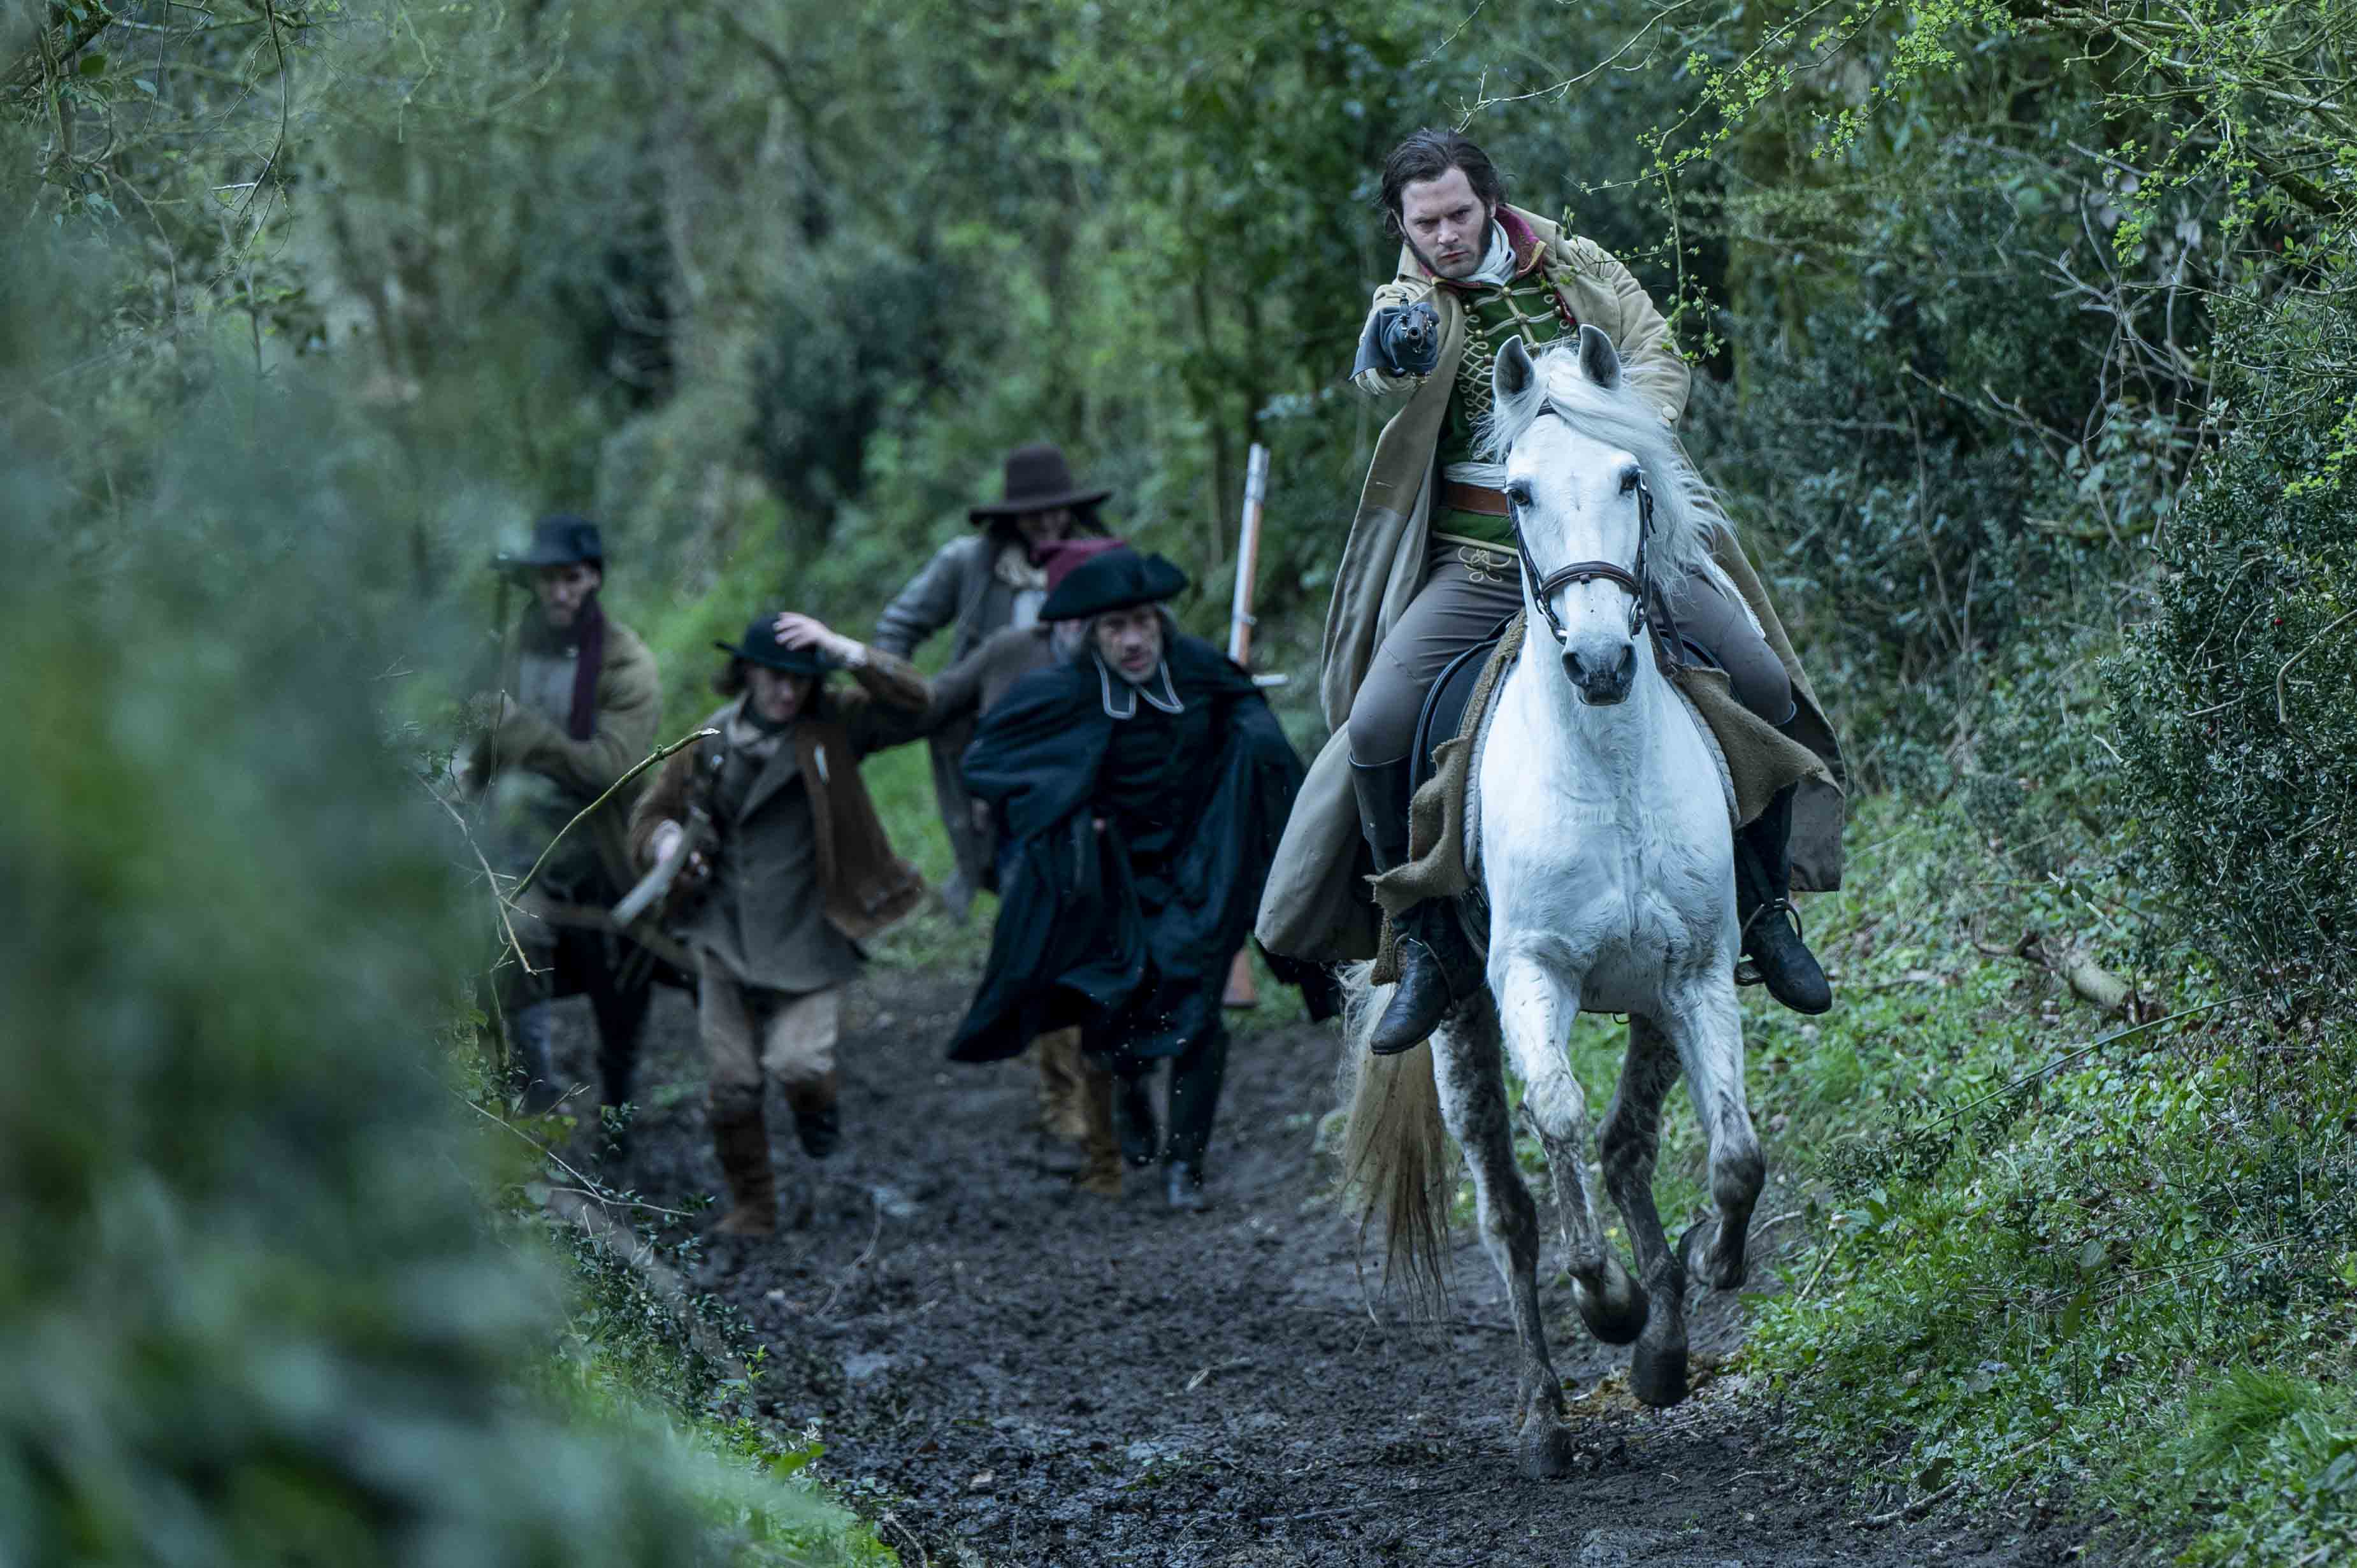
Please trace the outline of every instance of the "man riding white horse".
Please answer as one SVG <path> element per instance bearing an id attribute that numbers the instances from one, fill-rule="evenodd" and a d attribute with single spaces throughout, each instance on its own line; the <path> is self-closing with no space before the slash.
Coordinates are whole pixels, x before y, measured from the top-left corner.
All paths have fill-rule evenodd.
<path id="1" fill-rule="evenodd" d="M 1524 604 L 1512 507 L 1480 446 L 1498 349 L 1512 338 L 1533 351 L 1591 325 L 1612 339 L 1627 382 L 1673 427 L 1684 409 L 1690 378 L 1662 315 L 1627 269 L 1593 242 L 1505 203 L 1501 178 L 1481 149 L 1455 132 L 1426 130 L 1408 137 L 1385 161 L 1382 199 L 1403 245 L 1396 277 L 1375 291 L 1352 378 L 1364 392 L 1399 405 L 1380 436 L 1328 613 L 1321 698 L 1334 734 L 1306 783 L 1264 898 L 1259 933 L 1271 950 L 1325 961 L 1372 956 L 1374 918 L 1358 867 L 1361 834 L 1380 875 L 1407 860 L 1416 722 L 1433 682 L 1452 660 L 1485 640 Z M 1791 920 L 1790 887 L 1836 886 L 1839 856 L 1839 749 L 1753 574 L 1730 536 L 1714 547 L 1719 571 L 1687 571 L 1656 588 L 1681 650 L 1724 672 L 1735 700 L 1825 762 L 1825 779 L 1799 786 L 1783 789 L 1738 835 L 1735 870 L 1745 953 L 1779 1002 L 1807 1014 L 1830 1006 L 1830 986 Z M 1394 914 L 1398 983 L 1369 1048 L 1388 1055 L 1414 1047 L 1480 984 L 1478 963 L 1447 900 L 1436 897 Z"/>

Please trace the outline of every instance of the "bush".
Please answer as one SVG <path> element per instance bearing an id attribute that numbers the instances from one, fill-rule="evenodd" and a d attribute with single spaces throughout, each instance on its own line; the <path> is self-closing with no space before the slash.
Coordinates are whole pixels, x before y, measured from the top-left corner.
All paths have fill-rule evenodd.
<path id="1" fill-rule="evenodd" d="M 216 394 L 178 405 L 145 431 L 152 495 L 103 500 L 72 486 L 107 456 L 72 443 L 94 373 L 66 341 L 70 297 L 30 243 L 0 255 L 13 292 L 0 326 L 0 610 L 11 652 L 0 677 L 11 757 L 0 773 L 0 1023 L 10 1074 L 0 1116 L 0 1562 L 242 1568 L 276 1563 L 640 1565 L 835 1560 L 855 1522 L 816 1492 L 759 1474 L 794 1462 L 638 1398 L 647 1359 L 603 1348 L 591 1304 L 493 1204 L 484 1121 L 441 1075 L 458 1042 L 469 951 L 455 845 L 379 715 L 433 641 L 404 588 L 413 496 L 374 443 L 333 417 L 338 389 L 289 370 L 267 384 L 222 367 Z"/>
<path id="2" fill-rule="evenodd" d="M 1841 1451 L 1860 1482 L 1886 1488 L 1874 1511 L 1959 1484 L 1972 1497 L 2062 1498 L 2199 1563 L 2278 1565 L 2339 1561 L 2357 1526 L 2357 1427 L 2349 1396 L 2357 1265 L 2357 1160 L 2344 1119 L 2357 1088 L 2357 1029 L 2318 1029 L 2293 1073 L 2280 1071 L 2269 1025 L 2199 983 L 2149 996 L 2146 1022 L 2127 1026 L 2075 1004 L 2053 975 L 1964 940 L 1981 919 L 2006 932 L 2081 918 L 2116 889 L 1972 875 L 1984 843 L 1963 808 L 1881 795 L 1860 808 L 1860 875 L 1841 894 L 1812 901 L 1813 930 L 1843 990 L 1844 1006 L 1816 1020 L 1760 1008 L 1746 1017 L 1751 1100 L 1777 1177 L 1802 1183 L 1813 1245 L 1788 1263 L 1786 1290 L 1760 1304 L 1744 1363 L 1786 1400 L 1796 1436 Z M 1665 1197 L 1700 1203 L 1698 1141 L 1674 1122 L 1664 1148 Z M 2115 929 L 2095 950 L 2108 962 L 2126 938 Z"/>
<path id="3" fill-rule="evenodd" d="M 2245 306 L 2228 329 L 2238 345 L 2219 381 L 2230 432 L 2190 485 L 2180 519 L 2161 534 L 2158 606 L 2107 671 L 2118 717 L 2126 799 L 2141 827 L 2141 858 L 2149 878 L 2169 890 L 2183 927 L 2223 965 L 2286 998 L 2320 1003 L 2343 995 L 2357 969 L 2357 478 L 2345 465 L 2343 418 L 2357 395 L 2357 303 L 2325 291 Z"/>

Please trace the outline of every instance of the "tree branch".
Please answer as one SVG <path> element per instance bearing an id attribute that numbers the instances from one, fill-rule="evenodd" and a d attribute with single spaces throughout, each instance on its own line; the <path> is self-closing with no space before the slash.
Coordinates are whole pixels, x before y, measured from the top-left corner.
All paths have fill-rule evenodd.
<path id="1" fill-rule="evenodd" d="M 532 867 L 511 891 L 510 897 L 520 897 L 531 886 L 554 849 L 574 829 L 606 804 L 617 792 L 648 768 L 700 739 L 719 735 L 718 730 L 707 727 L 696 730 L 670 744 L 652 752 L 624 773 L 596 800 L 574 817 L 552 838 Z"/>
<path id="2" fill-rule="evenodd" d="M 82 20 L 56 29 L 53 36 L 46 31 L 37 34 L 34 47 L 0 77 L 0 93 L 17 93 L 35 88 L 48 80 L 53 60 L 63 75 L 62 67 L 117 20 L 113 14 L 100 5 Z"/>

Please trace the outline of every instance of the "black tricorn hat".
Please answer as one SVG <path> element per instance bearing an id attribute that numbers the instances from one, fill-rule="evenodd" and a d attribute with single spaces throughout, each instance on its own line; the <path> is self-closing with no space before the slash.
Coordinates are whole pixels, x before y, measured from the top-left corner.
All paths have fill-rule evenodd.
<path id="1" fill-rule="evenodd" d="M 1096 554 L 1073 569 L 1040 607 L 1040 620 L 1075 619 L 1168 599 L 1187 588 L 1189 580 L 1177 565 L 1157 553 L 1141 554 L 1129 548 L 1117 548 Z"/>
<path id="2" fill-rule="evenodd" d="M 970 508 L 970 521 L 978 525 L 1030 512 L 1097 504 L 1111 496 L 1110 489 L 1085 489 L 1077 486 L 1061 450 L 1050 443 L 1037 443 L 1015 448 L 1005 461 L 1002 501 Z"/>
<path id="3" fill-rule="evenodd" d="M 715 647 L 740 660 L 794 675 L 822 676 L 834 667 L 814 649 L 791 649 L 780 642 L 775 629 L 778 615 L 767 613 L 757 617 L 748 626 L 738 646 L 715 640 Z"/>
<path id="4" fill-rule="evenodd" d="M 559 513 L 542 518 L 534 523 L 530 546 L 521 553 L 498 555 L 494 564 L 502 570 L 516 571 L 587 563 L 603 567 L 604 560 L 600 531 L 596 523 L 575 515 Z"/>

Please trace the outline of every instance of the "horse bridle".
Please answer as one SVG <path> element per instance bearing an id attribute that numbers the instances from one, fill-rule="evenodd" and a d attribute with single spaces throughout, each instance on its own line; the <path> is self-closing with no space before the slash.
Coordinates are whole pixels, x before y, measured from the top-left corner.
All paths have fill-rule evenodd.
<path id="1" fill-rule="evenodd" d="M 1631 595 L 1632 601 L 1630 633 L 1632 639 L 1647 629 L 1654 600 L 1649 571 L 1648 548 L 1653 527 L 1654 499 L 1641 470 L 1635 478 L 1640 511 L 1640 536 L 1632 571 L 1608 561 L 1577 561 L 1542 576 L 1532 554 L 1522 524 L 1522 505 L 1509 495 L 1515 542 L 1525 580 L 1534 585 L 1534 596 L 1558 646 L 1566 645 L 1568 637 L 1553 603 L 1553 594 L 1567 585 L 1600 580 L 1614 583 Z M 1674 651 L 1674 634 L 1667 639 Z"/>

